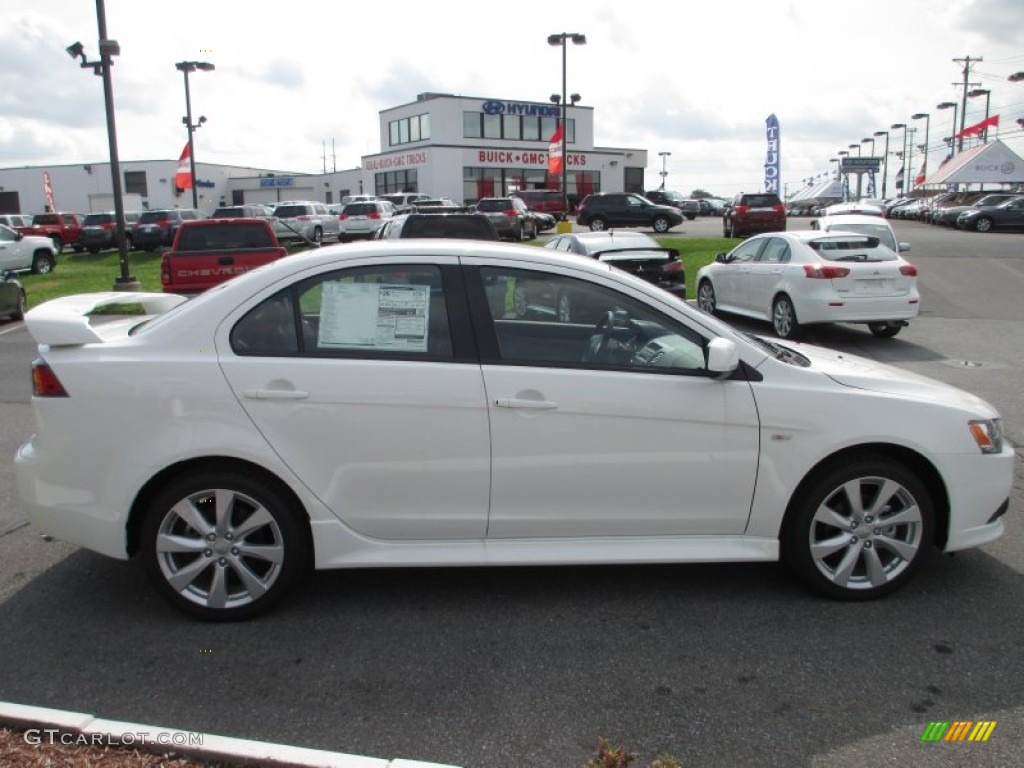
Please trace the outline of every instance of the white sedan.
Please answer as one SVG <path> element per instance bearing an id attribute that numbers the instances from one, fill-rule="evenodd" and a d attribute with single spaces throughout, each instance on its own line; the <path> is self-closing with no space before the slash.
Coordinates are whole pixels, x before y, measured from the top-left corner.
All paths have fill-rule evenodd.
<path id="1" fill-rule="evenodd" d="M 920 311 L 920 298 L 917 287 L 917 268 L 883 243 L 879 237 L 842 232 L 808 232 L 765 233 L 748 239 L 727 254 L 719 254 L 715 261 L 699 270 L 696 278 L 698 307 L 709 313 L 723 311 L 770 321 L 777 335 L 784 339 L 797 337 L 801 325 L 841 322 L 866 324 L 874 335 L 887 338 L 895 335 Z"/>
<path id="2" fill-rule="evenodd" d="M 1000 415 L 985 401 L 953 387 L 874 362 L 805 345 L 783 345 L 743 334 L 643 280 L 601 262 L 524 246 L 476 241 L 417 240 L 329 247 L 275 261 L 190 300 L 163 294 L 93 294 L 56 299 L 27 312 L 27 327 L 41 346 L 33 367 L 35 434 L 16 453 L 16 481 L 27 515 L 41 532 L 119 559 L 139 555 L 157 590 L 176 607 L 204 619 L 236 619 L 254 615 L 279 601 L 307 569 L 785 560 L 810 587 L 828 596 L 856 600 L 885 595 L 906 581 L 932 546 L 948 552 L 984 544 L 1001 536 L 1013 479 L 1014 449 L 1003 439 Z M 520 283 L 562 286 L 606 310 L 595 323 L 518 316 L 511 298 Z M 93 308 L 125 301 L 142 306 L 148 317 L 91 320 Z"/>

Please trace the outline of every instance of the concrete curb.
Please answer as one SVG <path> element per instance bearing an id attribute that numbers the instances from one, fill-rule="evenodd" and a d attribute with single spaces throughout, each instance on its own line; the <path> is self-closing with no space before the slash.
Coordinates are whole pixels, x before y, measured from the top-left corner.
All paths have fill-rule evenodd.
<path id="1" fill-rule="evenodd" d="M 27 732 L 26 738 L 40 740 L 32 743 L 60 743 L 79 746 L 122 747 L 159 753 L 171 751 L 197 759 L 245 765 L 255 764 L 285 768 L 460 768 L 455 766 L 402 759 L 389 760 L 187 731 L 177 729 L 101 719 L 87 714 L 0 701 L 0 725 Z"/>

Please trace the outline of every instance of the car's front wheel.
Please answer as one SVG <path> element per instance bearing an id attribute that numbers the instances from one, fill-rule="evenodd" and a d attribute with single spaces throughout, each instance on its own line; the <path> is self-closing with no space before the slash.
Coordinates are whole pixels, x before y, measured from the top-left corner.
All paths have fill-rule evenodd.
<path id="1" fill-rule="evenodd" d="M 787 295 L 783 294 L 775 299 L 772 309 L 772 326 L 777 336 L 784 339 L 793 339 L 797 334 L 799 327 L 796 313 L 791 300 Z"/>
<path id="2" fill-rule="evenodd" d="M 714 314 L 716 310 L 716 297 L 714 288 L 709 280 L 704 280 L 699 284 L 697 299 L 699 308 L 709 314 Z"/>
<path id="3" fill-rule="evenodd" d="M 810 588 L 830 597 L 851 600 L 872 599 L 891 592 L 905 582 L 919 565 L 932 538 L 933 512 L 932 500 L 926 487 L 910 469 L 890 457 L 865 453 L 828 468 L 807 488 L 801 491 L 783 529 L 782 554 L 785 561 Z"/>
<path id="4" fill-rule="evenodd" d="M 975 221 L 974 227 L 977 232 L 988 232 L 992 230 L 994 223 L 992 219 L 983 215 Z"/>
<path id="5" fill-rule="evenodd" d="M 147 574 L 160 594 L 178 609 L 202 619 L 225 621 L 249 618 L 266 610 L 281 599 L 308 567 L 309 557 L 305 535 L 286 496 L 268 484 L 233 471 L 196 473 L 174 480 L 152 500 L 142 524 L 140 548 Z"/>
<path id="6" fill-rule="evenodd" d="M 32 264 L 32 272 L 36 274 L 49 274 L 54 269 L 54 259 L 50 254 L 44 251 L 41 251 L 35 254 Z"/>
<path id="7" fill-rule="evenodd" d="M 670 229 L 671 223 L 667 217 L 659 216 L 653 220 L 652 226 L 655 232 L 660 233 L 665 233 Z"/>

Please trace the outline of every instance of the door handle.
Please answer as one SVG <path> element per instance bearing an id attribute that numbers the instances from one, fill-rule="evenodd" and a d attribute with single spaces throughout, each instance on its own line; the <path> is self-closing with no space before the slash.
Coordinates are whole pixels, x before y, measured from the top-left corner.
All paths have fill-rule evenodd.
<path id="1" fill-rule="evenodd" d="M 251 389 L 243 391 L 243 395 L 247 398 L 251 399 L 274 400 L 294 400 L 309 398 L 309 393 L 304 391 L 292 390 L 270 389 Z"/>
<path id="2" fill-rule="evenodd" d="M 496 407 L 541 410 L 548 410 L 557 408 L 557 403 L 552 401 L 512 398 L 499 398 L 495 400 Z"/>

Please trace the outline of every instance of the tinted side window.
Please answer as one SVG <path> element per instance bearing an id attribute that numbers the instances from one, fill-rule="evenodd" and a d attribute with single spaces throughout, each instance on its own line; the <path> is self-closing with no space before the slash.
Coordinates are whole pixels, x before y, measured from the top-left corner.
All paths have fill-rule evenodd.
<path id="1" fill-rule="evenodd" d="M 230 338 L 231 347 L 236 354 L 268 356 L 291 355 L 298 352 L 298 340 L 293 302 L 289 291 L 284 291 L 264 301 L 245 315 L 233 328 Z"/>

